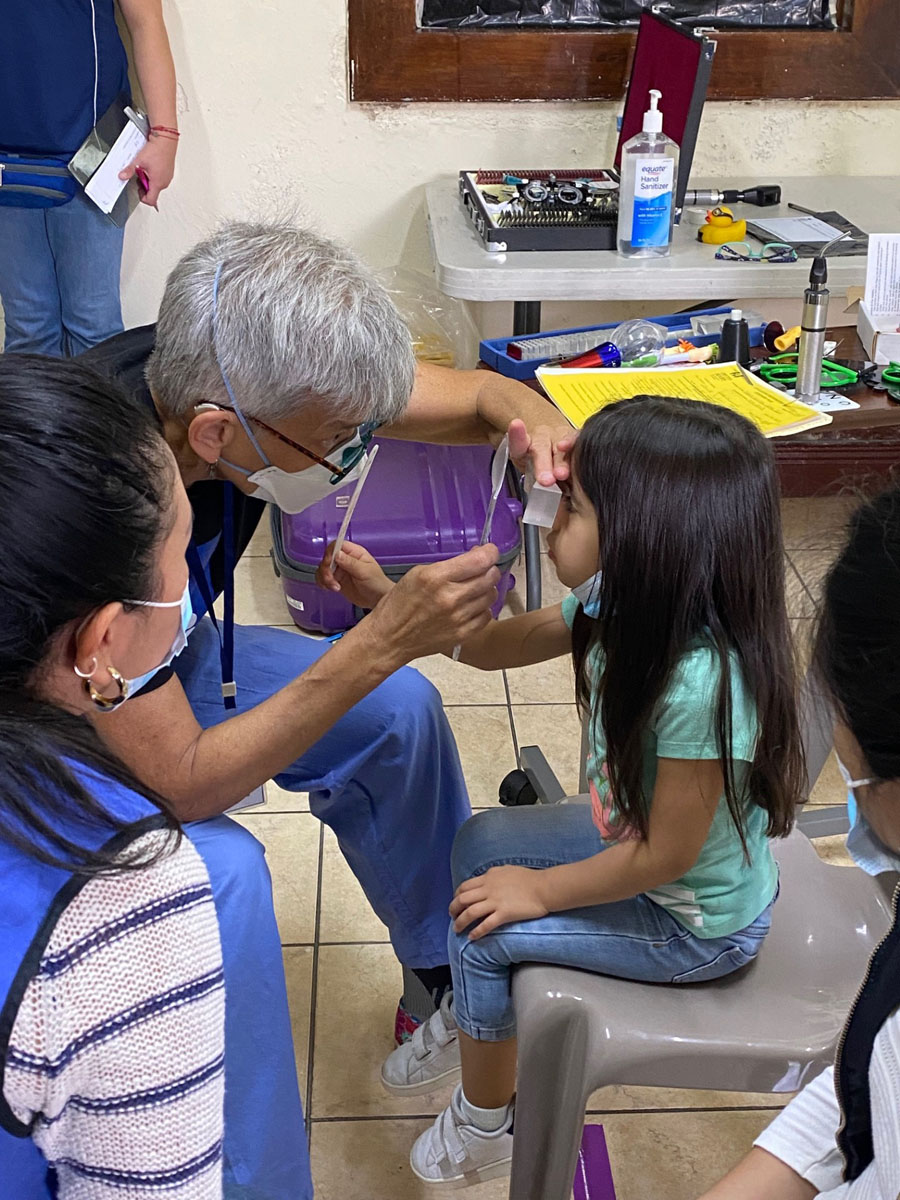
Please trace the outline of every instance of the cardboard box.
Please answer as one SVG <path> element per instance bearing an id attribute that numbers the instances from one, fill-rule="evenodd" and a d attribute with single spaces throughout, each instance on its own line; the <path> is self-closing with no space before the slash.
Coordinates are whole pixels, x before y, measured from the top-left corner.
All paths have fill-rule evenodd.
<path id="1" fill-rule="evenodd" d="M 865 302 L 861 301 L 859 308 L 857 326 L 859 336 L 871 360 L 880 365 L 886 365 L 893 361 L 900 361 L 900 333 L 898 329 L 900 318 L 896 315 L 890 318 L 873 316 Z"/>
<path id="2" fill-rule="evenodd" d="M 900 360 L 900 249 L 900 234 L 872 234 L 869 241 L 866 282 L 864 296 L 859 308 L 858 325 L 859 337 L 872 360 L 881 365 Z"/>

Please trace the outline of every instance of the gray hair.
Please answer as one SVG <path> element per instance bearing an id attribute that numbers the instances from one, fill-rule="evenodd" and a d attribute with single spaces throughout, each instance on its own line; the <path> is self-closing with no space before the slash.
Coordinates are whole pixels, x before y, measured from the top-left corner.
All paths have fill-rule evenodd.
<path id="1" fill-rule="evenodd" d="M 185 414 L 202 401 L 229 403 L 218 364 L 225 368 L 238 401 L 244 413 L 268 420 L 295 416 L 311 398 L 323 401 L 349 421 L 390 423 L 403 415 L 413 386 L 415 363 L 409 331 L 384 288 L 348 248 L 292 225 L 231 222 L 193 248 L 178 263 L 168 277 L 158 316 L 155 348 L 146 366 L 146 380 L 165 409 L 173 416 Z M 213 343 L 213 292 L 216 270 L 222 264 Z"/>

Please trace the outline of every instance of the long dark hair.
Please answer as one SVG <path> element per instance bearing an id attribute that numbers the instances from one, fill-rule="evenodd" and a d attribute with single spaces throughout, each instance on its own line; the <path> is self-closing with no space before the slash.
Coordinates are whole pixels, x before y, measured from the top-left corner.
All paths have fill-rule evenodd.
<path id="1" fill-rule="evenodd" d="M 143 786 L 102 743 L 89 719 L 62 710 L 40 694 L 42 670 L 55 654 L 69 650 L 78 624 L 107 602 L 153 598 L 156 590 L 155 551 L 168 533 L 174 471 L 151 419 L 111 383 L 79 363 L 33 356 L 5 355 L 0 356 L 0 836 L 40 861 L 82 873 L 146 866 L 153 856 L 91 849 L 82 844 L 112 841 L 129 824 L 110 813 L 85 782 L 84 768 L 136 791 L 157 806 L 177 837 L 177 825 L 160 798 Z"/>
<path id="2" fill-rule="evenodd" d="M 601 575 L 599 618 L 590 618 L 579 608 L 572 633 L 578 703 L 584 711 L 600 722 L 606 738 L 609 779 L 623 820 L 647 836 L 651 798 L 643 793 L 643 738 L 678 659 L 700 638 L 716 653 L 720 674 L 715 723 L 728 807 L 745 849 L 745 796 L 736 783 L 732 752 L 731 654 L 735 656 L 758 713 L 759 737 L 746 784 L 747 794 L 768 813 L 768 836 L 784 836 L 790 829 L 804 778 L 790 631 L 786 610 L 779 493 L 772 451 L 763 436 L 745 419 L 717 405 L 658 396 L 641 396 L 612 405 L 587 420 L 571 456 L 574 474 L 597 513 Z M 603 673 L 592 689 L 591 664 L 596 647 L 602 652 Z"/>
<path id="3" fill-rule="evenodd" d="M 895 488 L 862 505 L 851 518 L 847 542 L 827 575 L 814 644 L 813 661 L 815 673 L 835 703 L 839 716 L 852 732 L 873 775 L 882 780 L 900 779 L 900 490 Z"/>

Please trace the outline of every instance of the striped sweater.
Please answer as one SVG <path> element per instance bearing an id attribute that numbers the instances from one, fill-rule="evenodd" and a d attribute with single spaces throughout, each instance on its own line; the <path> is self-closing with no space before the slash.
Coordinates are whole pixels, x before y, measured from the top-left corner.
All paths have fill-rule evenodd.
<path id="1" fill-rule="evenodd" d="M 10 1038 L 3 1087 L 4 1097 L 18 1119 L 33 1125 L 33 1138 L 57 1173 L 60 1200 L 220 1200 L 224 1088 L 224 988 L 220 942 L 211 889 L 205 866 L 186 837 L 177 849 L 146 869 L 92 878 L 63 911 L 18 1010 Z M 143 849 L 167 837 L 162 831 L 146 834 L 135 845 Z"/>

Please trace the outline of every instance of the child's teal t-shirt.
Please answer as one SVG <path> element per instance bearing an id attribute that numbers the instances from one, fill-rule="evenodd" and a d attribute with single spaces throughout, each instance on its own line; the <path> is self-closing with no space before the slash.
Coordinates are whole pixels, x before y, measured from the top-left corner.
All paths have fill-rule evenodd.
<path id="1" fill-rule="evenodd" d="M 695 864 L 683 877 L 646 894 L 699 938 L 722 937 L 737 932 L 753 922 L 773 899 L 777 886 L 777 870 L 766 835 L 768 814 L 747 796 L 745 815 L 745 834 L 750 860 L 748 864 L 723 793 L 706 840 Z M 720 755 L 715 732 L 715 722 L 720 671 L 717 655 L 711 646 L 698 644 L 684 653 L 674 669 L 644 737 L 644 793 L 652 798 L 659 758 L 690 759 L 718 759 Z M 746 686 L 737 660 L 733 657 L 731 672 L 732 717 L 731 728 L 735 781 L 740 794 L 754 756 L 758 730 L 756 705 Z M 619 822 L 606 771 L 606 743 L 599 720 L 593 728 L 587 768 L 595 820 L 605 841 L 627 840 L 630 831 Z M 562 615 L 571 629 L 580 602 L 571 594 L 562 603 Z M 592 675 L 599 676 L 602 662 L 592 662 Z"/>

